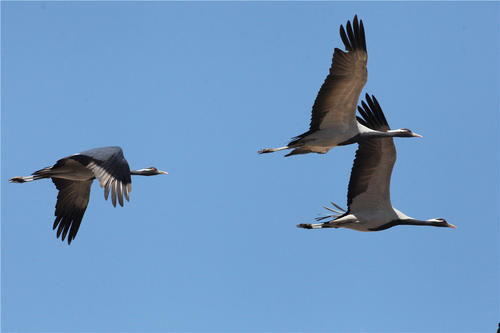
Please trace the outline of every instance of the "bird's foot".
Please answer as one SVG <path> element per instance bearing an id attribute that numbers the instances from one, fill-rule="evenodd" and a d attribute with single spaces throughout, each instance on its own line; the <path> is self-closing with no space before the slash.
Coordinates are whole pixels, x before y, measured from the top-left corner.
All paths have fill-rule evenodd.
<path id="1" fill-rule="evenodd" d="M 9 178 L 9 182 L 14 183 L 23 183 L 27 181 L 23 178 L 25 177 L 14 177 L 10 179 Z"/>

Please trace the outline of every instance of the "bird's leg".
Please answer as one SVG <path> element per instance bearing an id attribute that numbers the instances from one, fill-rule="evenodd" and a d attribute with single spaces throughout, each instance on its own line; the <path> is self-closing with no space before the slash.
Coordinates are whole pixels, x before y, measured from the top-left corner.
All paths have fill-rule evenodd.
<path id="1" fill-rule="evenodd" d="M 16 183 L 20 183 L 29 182 L 45 178 L 49 178 L 51 177 L 53 168 L 51 167 L 47 167 L 40 170 L 34 172 L 31 176 L 21 177 L 16 177 L 9 179 L 9 182 Z"/>
<path id="2" fill-rule="evenodd" d="M 304 223 L 302 224 L 298 224 L 297 226 L 298 228 L 311 229 L 317 229 L 322 228 L 323 223 L 311 224 Z"/>
<path id="3" fill-rule="evenodd" d="M 29 176 L 25 177 L 17 176 L 19 177 L 14 177 L 10 179 L 9 178 L 9 182 L 14 183 L 20 183 L 29 182 L 35 180 L 34 177 L 35 176 Z"/>
<path id="4" fill-rule="evenodd" d="M 308 224 L 306 223 L 297 225 L 298 228 L 311 229 L 331 228 L 339 228 L 340 226 L 340 224 L 333 221 L 328 221 L 330 222 L 312 224 Z"/>
<path id="5" fill-rule="evenodd" d="M 258 151 L 259 154 L 270 153 L 282 150 L 289 149 L 288 145 L 283 147 L 275 148 L 269 148 L 263 149 Z"/>
<path id="6" fill-rule="evenodd" d="M 333 228 L 339 228 L 344 226 L 344 225 L 352 223 L 353 218 L 349 216 L 345 217 L 339 217 L 340 214 L 335 213 L 334 215 L 330 215 L 316 218 L 316 221 L 321 221 L 330 218 L 332 219 L 326 222 L 311 224 L 298 224 L 297 227 L 301 228 L 310 229 Z"/>

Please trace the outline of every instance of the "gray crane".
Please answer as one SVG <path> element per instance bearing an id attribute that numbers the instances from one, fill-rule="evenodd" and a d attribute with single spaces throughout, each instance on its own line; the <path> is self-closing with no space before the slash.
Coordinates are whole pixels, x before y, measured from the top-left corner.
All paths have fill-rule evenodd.
<path id="1" fill-rule="evenodd" d="M 372 138 L 360 140 L 358 144 L 358 148 L 352 169 L 348 189 L 348 208 L 347 212 L 332 202 L 333 208 L 325 208 L 334 214 L 317 218 L 317 221 L 331 219 L 325 223 L 307 224 L 300 224 L 296 227 L 309 229 L 330 228 L 347 228 L 362 231 L 378 231 L 401 225 L 414 225 L 456 228 L 440 217 L 427 220 L 420 220 L 409 217 L 392 206 L 390 199 L 390 183 L 392 171 L 396 160 L 396 150 L 392 138 Z M 376 98 L 367 94 L 366 99 L 367 103 L 362 102 L 362 107 L 357 108 L 362 117 L 357 121 L 370 128 L 380 131 L 389 131 L 389 125 Z"/>
<path id="2" fill-rule="evenodd" d="M 294 149 L 284 156 L 289 156 L 299 154 L 316 153 L 325 154 L 333 147 L 355 143 L 359 140 L 366 137 L 422 137 L 408 129 L 401 129 L 386 131 L 380 131 L 369 128 L 356 120 L 356 108 L 360 94 L 367 80 L 367 55 L 365 33 L 362 20 L 358 21 L 357 14 L 353 21 L 353 25 L 348 21 L 346 26 L 347 33 L 341 24 L 340 29 L 340 35 L 347 52 L 335 48 L 329 73 L 320 89 L 313 106 L 309 130 L 295 137 L 285 146 L 277 148 L 268 148 L 260 150 L 260 154 L 289 149 Z"/>
<path id="3" fill-rule="evenodd" d="M 63 242 L 67 236 L 68 245 L 75 238 L 79 228 L 89 200 L 91 184 L 96 177 L 104 189 L 104 196 L 107 201 L 110 191 L 112 203 L 116 208 L 116 200 L 123 207 L 123 195 L 128 202 L 131 189 L 131 175 L 151 176 L 168 173 L 152 167 L 131 171 L 121 148 L 116 146 L 97 148 L 85 151 L 60 159 L 52 166 L 34 172 L 31 176 L 10 178 L 9 182 L 22 183 L 47 178 L 51 178 L 59 192 L 57 199 L 53 229 L 57 229 L 57 237 L 61 236 Z"/>

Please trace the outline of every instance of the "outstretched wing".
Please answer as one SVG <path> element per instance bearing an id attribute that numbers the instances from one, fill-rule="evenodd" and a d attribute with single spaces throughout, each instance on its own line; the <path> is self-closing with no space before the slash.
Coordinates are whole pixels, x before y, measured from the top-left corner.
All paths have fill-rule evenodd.
<path id="1" fill-rule="evenodd" d="M 350 211 L 371 210 L 386 207 L 391 207 L 390 196 L 390 183 L 392 170 L 396 160 L 396 150 L 392 138 L 366 138 L 359 141 L 358 148 L 351 173 L 348 191 L 348 206 Z M 358 121 L 362 124 L 374 130 L 382 131 L 386 131 L 390 129 L 386 119 L 378 102 L 374 96 L 371 97 L 366 93 L 366 104 L 363 100 L 362 106 L 357 108 L 362 117 L 358 117 Z"/>
<path id="2" fill-rule="evenodd" d="M 71 156 L 69 158 L 76 160 L 93 172 L 95 176 L 100 182 L 100 186 L 105 188 L 104 194 L 106 201 L 110 192 L 113 206 L 116 206 L 116 199 L 122 207 L 123 205 L 123 194 L 128 202 L 131 189 L 131 182 L 130 169 L 128 163 L 125 159 L 121 147 L 105 147 L 85 151 Z"/>
<path id="3" fill-rule="evenodd" d="M 361 91 L 367 80 L 367 55 L 365 34 L 362 20 L 358 21 L 357 14 L 353 21 L 353 26 L 348 20 L 345 31 L 342 25 L 340 27 L 340 35 L 347 51 L 347 53 L 335 47 L 332 63 L 329 73 L 320 89 L 313 106 L 309 131 L 302 134 L 293 139 L 291 144 L 312 133 L 320 129 L 333 128 L 343 124 L 355 124 L 355 119 L 356 107 Z"/>
<path id="4" fill-rule="evenodd" d="M 67 240 L 69 245 L 76 236 L 89 201 L 90 191 L 92 180 L 82 181 L 74 181 L 58 178 L 52 178 L 52 180 L 59 192 L 58 194 L 55 212 L 56 217 L 53 225 L 53 229 L 57 229 L 57 237 L 61 236 L 61 240 L 64 241 L 67 234 Z"/>

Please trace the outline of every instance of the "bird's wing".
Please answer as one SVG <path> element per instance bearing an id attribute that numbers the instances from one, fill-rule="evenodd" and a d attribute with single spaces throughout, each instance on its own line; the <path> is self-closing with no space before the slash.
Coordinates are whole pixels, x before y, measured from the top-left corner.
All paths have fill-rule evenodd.
<path id="1" fill-rule="evenodd" d="M 378 208 L 392 207 L 390 200 L 390 183 L 392 170 L 396 160 L 396 150 L 392 138 L 366 138 L 359 141 L 349 183 L 348 192 L 348 203 L 349 211 L 353 212 L 363 210 L 374 210 Z M 367 103 L 362 102 L 362 107 L 357 107 L 362 117 L 357 119 L 360 123 L 372 129 L 382 131 L 386 131 L 390 129 L 378 101 L 372 96 L 366 95 L 366 99 Z"/>
<path id="2" fill-rule="evenodd" d="M 128 163 L 125 159 L 122 151 L 120 147 L 106 147 L 104 148 L 99 148 L 86 151 L 70 156 L 91 170 L 99 181 L 101 187 L 104 187 L 104 194 L 106 201 L 110 192 L 113 206 L 116 206 L 116 199 L 122 207 L 123 205 L 123 195 L 129 202 L 129 194 L 131 190 L 131 182 L 130 169 Z"/>
<path id="3" fill-rule="evenodd" d="M 52 178 L 52 180 L 59 192 L 58 194 L 55 212 L 56 217 L 53 225 L 53 229 L 57 229 L 57 237 L 61 236 L 61 240 L 64 241 L 67 234 L 68 236 L 67 240 L 69 245 L 76 236 L 89 201 L 90 191 L 92 180 L 82 181 L 74 181 L 58 178 Z"/>
<path id="4" fill-rule="evenodd" d="M 313 106 L 309 131 L 295 138 L 294 141 L 320 129 L 329 128 L 335 128 L 341 126 L 349 126 L 355 123 L 356 106 L 362 89 L 367 81 L 367 55 L 365 33 L 362 20 L 359 21 L 356 15 L 353 21 L 353 26 L 348 20 L 345 31 L 342 25 L 340 27 L 340 34 L 347 52 L 335 48 L 329 73 L 320 89 Z"/>

